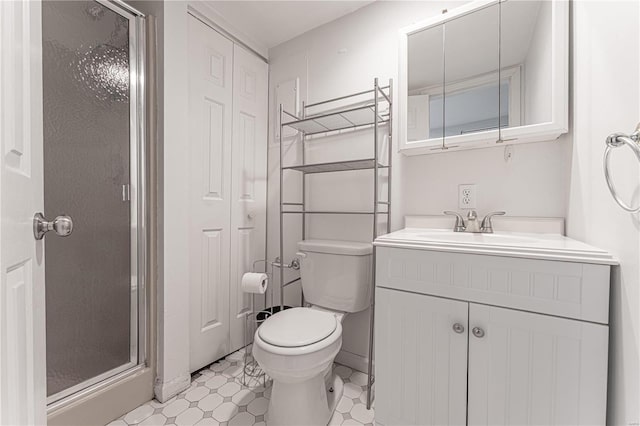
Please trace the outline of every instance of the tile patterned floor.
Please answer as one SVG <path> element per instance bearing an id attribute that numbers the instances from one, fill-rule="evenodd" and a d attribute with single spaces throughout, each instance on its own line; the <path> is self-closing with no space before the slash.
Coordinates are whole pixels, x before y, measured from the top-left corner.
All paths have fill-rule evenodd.
<path id="1" fill-rule="evenodd" d="M 270 382 L 263 388 L 260 383 L 249 387 L 241 386 L 243 355 L 240 351 L 229 355 L 226 359 L 216 362 L 192 375 L 191 387 L 163 404 L 153 400 L 133 410 L 117 420 L 112 422 L 107 426 L 152 425 L 150 426 L 169 425 L 189 426 L 194 425 L 253 426 L 264 426 L 266 413 L 271 390 Z M 329 424 L 334 425 L 360 425 L 373 426 L 374 412 L 366 409 L 366 375 L 339 364 L 334 364 L 334 370 L 345 382 L 344 393 Z"/>

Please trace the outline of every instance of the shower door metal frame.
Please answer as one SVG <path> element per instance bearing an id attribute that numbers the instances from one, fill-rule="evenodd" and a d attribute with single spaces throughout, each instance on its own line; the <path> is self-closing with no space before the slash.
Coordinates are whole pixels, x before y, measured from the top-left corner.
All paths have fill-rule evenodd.
<path id="1" fill-rule="evenodd" d="M 130 182 L 129 187 L 130 214 L 131 284 L 130 359 L 127 363 L 47 397 L 47 412 L 51 413 L 103 387 L 125 378 L 145 368 L 147 361 L 147 314 L 148 306 L 146 274 L 147 274 L 147 197 L 146 160 L 147 154 L 145 124 L 145 62 L 146 54 L 145 15 L 139 11 L 120 0 L 93 0 L 128 20 L 129 26 L 129 74 L 130 78 L 129 119 Z"/>

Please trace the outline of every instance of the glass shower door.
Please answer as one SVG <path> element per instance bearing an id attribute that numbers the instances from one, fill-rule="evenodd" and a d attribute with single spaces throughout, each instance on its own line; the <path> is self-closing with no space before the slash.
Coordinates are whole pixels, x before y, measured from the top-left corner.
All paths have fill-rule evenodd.
<path id="1" fill-rule="evenodd" d="M 44 170 L 45 217 L 51 219 L 64 213 L 73 219 L 73 232 L 65 238 L 46 238 L 45 245 L 46 318 L 47 337 L 47 402 L 52 403 L 135 366 L 142 361 L 139 352 L 140 277 L 138 273 L 139 243 L 142 235 L 137 225 L 139 209 L 138 185 L 140 149 L 139 90 L 138 24 L 135 17 L 111 2 L 95 1 L 44 1 L 42 6 L 43 36 Z"/>

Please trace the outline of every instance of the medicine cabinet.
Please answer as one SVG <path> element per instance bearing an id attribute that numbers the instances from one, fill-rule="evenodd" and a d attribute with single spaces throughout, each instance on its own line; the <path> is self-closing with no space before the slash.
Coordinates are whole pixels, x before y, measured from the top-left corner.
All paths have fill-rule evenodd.
<path id="1" fill-rule="evenodd" d="M 554 140 L 568 130 L 568 1 L 556 0 L 483 0 L 469 3 L 428 20 L 415 24 L 400 31 L 400 77 L 399 90 L 400 151 L 408 155 L 414 155 L 518 143 Z"/>

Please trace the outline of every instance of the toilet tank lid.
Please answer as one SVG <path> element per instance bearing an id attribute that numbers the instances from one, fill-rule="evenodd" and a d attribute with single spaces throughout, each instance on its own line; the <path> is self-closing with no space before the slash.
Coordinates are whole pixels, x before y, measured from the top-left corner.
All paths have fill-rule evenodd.
<path id="1" fill-rule="evenodd" d="M 298 242 L 298 250 L 305 252 L 312 252 L 332 254 L 351 255 L 361 256 L 371 254 L 374 246 L 370 243 L 335 240 L 322 240 L 314 239 L 312 240 L 306 240 Z"/>

